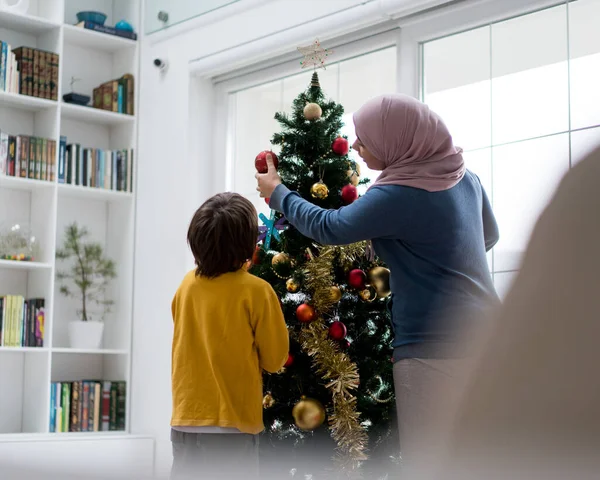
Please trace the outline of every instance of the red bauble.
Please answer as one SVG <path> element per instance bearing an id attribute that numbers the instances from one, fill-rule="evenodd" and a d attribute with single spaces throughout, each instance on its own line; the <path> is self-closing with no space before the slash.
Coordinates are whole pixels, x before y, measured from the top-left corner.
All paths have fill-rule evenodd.
<path id="1" fill-rule="evenodd" d="M 366 282 L 367 278 L 365 272 L 359 269 L 354 269 L 349 272 L 348 280 L 348 284 L 353 288 L 357 290 L 364 290 L 366 286 Z"/>
<path id="2" fill-rule="evenodd" d="M 345 325 L 340 321 L 335 321 L 330 325 L 329 330 L 329 337 L 333 340 L 339 341 L 345 338 L 347 333 L 347 329 Z"/>
<path id="3" fill-rule="evenodd" d="M 266 159 L 267 154 L 271 154 L 273 160 L 273 164 L 276 169 L 278 166 L 278 158 L 274 152 L 265 150 L 261 152 L 256 156 L 255 161 L 255 167 L 258 173 L 265 174 L 268 172 L 267 160 Z"/>
<path id="4" fill-rule="evenodd" d="M 268 205 L 270 205 L 270 198 L 264 198 L 265 203 Z"/>
<path id="5" fill-rule="evenodd" d="M 252 257 L 252 264 L 256 265 L 260 264 L 260 254 L 261 248 L 260 246 L 256 246 L 255 250 Z"/>
<path id="6" fill-rule="evenodd" d="M 313 307 L 305 303 L 300 305 L 299 305 L 296 311 L 296 316 L 299 321 L 305 323 L 310 323 L 316 319 L 316 312 Z"/>
<path id="7" fill-rule="evenodd" d="M 332 151 L 336 154 L 340 156 L 343 156 L 349 153 L 349 144 L 348 140 L 342 137 L 338 137 L 333 141 L 332 146 Z"/>
<path id="8" fill-rule="evenodd" d="M 351 345 L 349 340 L 344 338 L 339 343 L 340 348 L 343 350 L 347 350 L 350 346 Z"/>
<path id="9" fill-rule="evenodd" d="M 352 184 L 348 184 L 343 187 L 341 191 L 341 195 L 343 202 L 347 205 L 353 203 L 358 197 L 358 192 L 357 188 L 353 185 Z"/>
<path id="10" fill-rule="evenodd" d="M 288 358 L 284 365 L 285 368 L 288 368 L 293 364 L 294 360 L 294 356 L 290 353 L 288 354 Z"/>

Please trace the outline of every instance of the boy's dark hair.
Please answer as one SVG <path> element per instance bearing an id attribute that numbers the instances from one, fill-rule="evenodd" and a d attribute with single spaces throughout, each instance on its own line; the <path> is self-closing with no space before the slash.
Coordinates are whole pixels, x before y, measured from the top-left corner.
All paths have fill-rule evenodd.
<path id="1" fill-rule="evenodd" d="M 258 233 L 258 223 L 256 209 L 250 201 L 236 193 L 221 193 L 210 198 L 196 211 L 190 223 L 187 238 L 197 266 L 196 275 L 213 278 L 225 273 L 239 270 L 246 261 L 252 258 L 256 245 Z"/>

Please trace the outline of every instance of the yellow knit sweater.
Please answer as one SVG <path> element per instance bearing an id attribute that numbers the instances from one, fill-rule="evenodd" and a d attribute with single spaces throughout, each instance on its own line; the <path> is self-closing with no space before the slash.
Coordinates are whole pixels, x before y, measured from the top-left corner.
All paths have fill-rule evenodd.
<path id="1" fill-rule="evenodd" d="M 281 369 L 287 358 L 289 346 L 288 332 L 277 296 L 269 284 L 243 270 L 210 279 L 196 276 L 194 271 L 188 272 L 174 297 L 172 304 L 174 331 L 172 347 L 172 388 L 173 406 L 171 426 L 213 426 L 235 428 L 244 433 L 257 434 L 264 429 L 262 417 L 262 371 L 275 372 Z"/>

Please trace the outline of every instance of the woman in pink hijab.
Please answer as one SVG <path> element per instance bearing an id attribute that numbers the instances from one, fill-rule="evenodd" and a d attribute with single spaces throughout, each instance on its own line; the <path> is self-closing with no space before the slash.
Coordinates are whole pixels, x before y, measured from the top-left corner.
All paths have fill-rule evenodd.
<path id="1" fill-rule="evenodd" d="M 454 146 L 451 135 L 442 120 L 423 103 L 404 95 L 383 95 L 370 100 L 353 115 L 357 139 L 353 147 L 371 169 L 383 172 L 366 194 L 350 205 L 336 210 L 326 210 L 315 206 L 284 186 L 271 162 L 267 174 L 257 176 L 261 196 L 270 198 L 270 207 L 283 213 L 289 222 L 303 234 L 323 244 L 346 244 L 369 239 L 377 254 L 391 270 L 391 307 L 394 335 L 394 375 L 403 462 L 434 450 L 436 418 L 429 393 L 433 384 L 447 383 L 451 388 L 454 374 L 466 353 L 458 347 L 466 329 L 475 325 L 489 307 L 498 303 L 485 253 L 498 241 L 498 229 L 489 201 L 478 177 L 465 168 L 461 149 Z"/>

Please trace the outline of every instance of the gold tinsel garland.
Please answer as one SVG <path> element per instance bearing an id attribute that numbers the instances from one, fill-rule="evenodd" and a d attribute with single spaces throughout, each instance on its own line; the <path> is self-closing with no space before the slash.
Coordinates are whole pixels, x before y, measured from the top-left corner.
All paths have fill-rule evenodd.
<path id="1" fill-rule="evenodd" d="M 361 462 L 367 459 L 366 451 L 369 437 L 360 422 L 360 414 L 356 409 L 356 398 L 353 393 L 358 387 L 360 380 L 357 366 L 328 336 L 328 330 L 322 318 L 334 304 L 331 297 L 330 288 L 333 283 L 333 262 L 337 261 L 344 265 L 350 264 L 365 251 L 365 244 L 362 242 L 342 247 L 336 246 L 318 247 L 318 256 L 314 256 L 308 251 L 310 259 L 306 267 L 306 286 L 312 296 L 311 303 L 319 315 L 318 321 L 313 322 L 302 330 L 301 339 L 304 351 L 312 357 L 316 369 L 326 382 L 326 387 L 332 392 L 333 410 L 329 417 L 329 421 L 331 433 L 338 446 L 335 460 L 339 468 L 349 475 L 356 475 Z"/>

